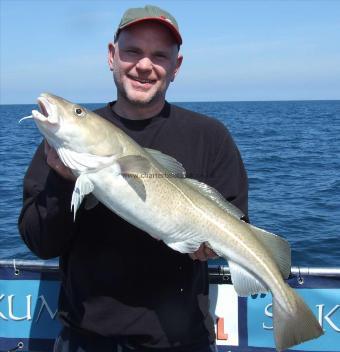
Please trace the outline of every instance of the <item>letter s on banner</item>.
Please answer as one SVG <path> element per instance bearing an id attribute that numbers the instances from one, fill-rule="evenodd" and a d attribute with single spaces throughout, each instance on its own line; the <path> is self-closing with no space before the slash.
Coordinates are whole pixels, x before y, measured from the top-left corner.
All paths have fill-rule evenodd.
<path id="1" fill-rule="evenodd" d="M 265 308 L 264 315 L 270 318 L 274 317 L 273 316 L 273 314 L 271 310 L 272 306 L 272 303 L 268 304 Z M 264 322 L 262 324 L 263 329 L 268 330 L 272 330 L 273 328 L 273 326 L 266 326 Z"/>

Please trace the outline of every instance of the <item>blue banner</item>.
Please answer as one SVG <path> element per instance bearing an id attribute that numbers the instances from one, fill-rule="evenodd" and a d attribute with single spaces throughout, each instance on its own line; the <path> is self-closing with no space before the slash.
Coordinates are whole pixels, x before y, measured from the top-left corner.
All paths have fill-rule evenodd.
<path id="1" fill-rule="evenodd" d="M 52 351 L 55 338 L 61 329 L 57 316 L 57 306 L 60 284 L 58 271 L 42 267 L 36 268 L 21 266 L 19 270 L 13 267 L 0 265 L 0 351 L 8 351 L 17 349 L 21 351 Z M 216 335 L 216 343 L 219 351 L 228 352 L 275 351 L 272 321 L 272 300 L 271 295 L 257 295 L 246 298 L 238 298 L 231 285 L 223 284 L 219 285 L 210 285 L 211 313 L 215 321 Z M 312 310 L 325 332 L 320 338 L 296 346 L 289 351 L 324 352 L 340 352 L 340 277 L 305 276 L 289 280 L 289 284 L 295 288 Z"/>
<path id="2" fill-rule="evenodd" d="M 19 351 L 52 351 L 55 338 L 61 329 L 61 326 L 57 318 L 57 306 L 60 284 L 58 271 L 54 271 L 41 269 L 24 269 L 26 268 L 15 269 L 11 267 L 0 267 L 0 351 L 16 350 L 17 346 Z"/>
<path id="3" fill-rule="evenodd" d="M 272 315 L 272 298 L 270 294 L 263 294 L 245 298 L 238 297 L 231 285 L 210 285 L 211 314 L 215 322 L 216 334 L 216 342 L 219 352 L 275 352 Z M 321 276 L 297 275 L 288 281 L 289 285 L 294 288 L 310 308 L 324 330 L 324 335 L 316 339 L 295 346 L 288 351 L 322 352 L 340 352 L 340 276 Z"/>
<path id="4" fill-rule="evenodd" d="M 320 324 L 326 333 L 319 338 L 306 342 L 294 347 L 294 350 L 301 351 L 332 351 L 336 352 L 340 351 L 340 289 L 324 289 L 317 288 L 313 289 L 298 289 L 299 294 L 312 310 L 314 314 L 319 320 Z M 272 300 L 271 295 L 267 295 L 261 298 L 260 296 L 255 299 L 247 299 L 247 317 L 248 339 L 248 345 L 256 347 L 275 347 L 273 336 L 272 313 Z M 261 317 L 261 319 L 254 319 L 254 317 Z"/>

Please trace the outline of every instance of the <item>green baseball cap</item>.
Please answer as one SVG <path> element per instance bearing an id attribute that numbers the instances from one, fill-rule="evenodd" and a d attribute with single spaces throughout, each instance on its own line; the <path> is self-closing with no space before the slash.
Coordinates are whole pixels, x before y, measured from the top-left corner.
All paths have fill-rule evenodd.
<path id="1" fill-rule="evenodd" d="M 143 22 L 148 21 L 156 21 L 166 26 L 172 33 L 178 45 L 182 45 L 182 38 L 179 32 L 179 28 L 176 20 L 171 14 L 164 10 L 158 7 L 150 5 L 148 5 L 143 8 L 130 8 L 124 13 L 119 25 L 115 34 L 115 40 L 117 40 L 120 31 L 134 24 Z"/>

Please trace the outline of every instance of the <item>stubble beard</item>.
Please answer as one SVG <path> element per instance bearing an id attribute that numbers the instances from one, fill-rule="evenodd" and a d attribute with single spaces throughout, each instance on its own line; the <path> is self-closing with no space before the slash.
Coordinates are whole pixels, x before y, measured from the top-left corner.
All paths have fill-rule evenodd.
<path id="1" fill-rule="evenodd" d="M 128 91 L 124 86 L 122 82 L 116 77 L 115 72 L 113 72 L 113 76 L 114 80 L 117 90 L 117 95 L 118 99 L 122 99 L 131 104 L 137 107 L 144 107 L 160 100 L 165 99 L 164 93 L 158 90 L 157 90 L 148 96 L 144 98 L 139 98 L 131 96 Z"/>

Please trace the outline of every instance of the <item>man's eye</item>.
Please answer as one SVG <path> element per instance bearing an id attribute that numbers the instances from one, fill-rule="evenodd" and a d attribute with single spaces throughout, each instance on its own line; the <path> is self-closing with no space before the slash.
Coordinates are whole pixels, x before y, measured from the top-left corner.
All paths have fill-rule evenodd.
<path id="1" fill-rule="evenodd" d="M 162 59 L 168 57 L 164 54 L 160 53 L 155 55 L 157 58 L 161 58 Z"/>

